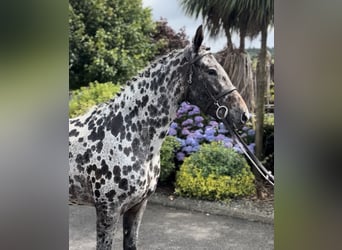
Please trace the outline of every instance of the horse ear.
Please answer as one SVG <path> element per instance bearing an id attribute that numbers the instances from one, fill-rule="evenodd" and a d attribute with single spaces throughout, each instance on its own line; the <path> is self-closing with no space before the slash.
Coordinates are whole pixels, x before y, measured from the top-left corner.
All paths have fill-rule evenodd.
<path id="1" fill-rule="evenodd" d="M 195 53 L 199 53 L 198 52 L 203 40 L 203 29 L 201 24 L 197 29 L 195 36 L 193 40 L 193 49 Z"/>

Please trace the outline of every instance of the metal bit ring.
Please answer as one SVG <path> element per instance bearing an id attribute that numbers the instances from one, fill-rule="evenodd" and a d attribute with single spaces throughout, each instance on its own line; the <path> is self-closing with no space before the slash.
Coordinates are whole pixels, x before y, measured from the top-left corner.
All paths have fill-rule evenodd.
<path id="1" fill-rule="evenodd" d="M 229 112 L 229 109 L 225 106 L 219 106 L 218 104 L 218 107 L 216 111 L 216 115 L 218 119 L 222 120 L 226 118 Z M 219 115 L 222 113 L 223 111 L 223 115 Z"/>

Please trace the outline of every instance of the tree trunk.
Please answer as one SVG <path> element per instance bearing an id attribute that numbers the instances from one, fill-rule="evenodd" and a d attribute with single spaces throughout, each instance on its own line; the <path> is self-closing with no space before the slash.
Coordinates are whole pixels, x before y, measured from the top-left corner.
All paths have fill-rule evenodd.
<path id="1" fill-rule="evenodd" d="M 237 49 L 233 49 L 233 46 L 229 29 L 225 29 L 227 40 L 227 49 L 214 54 L 217 60 L 222 66 L 227 73 L 230 79 L 234 85 L 238 90 L 242 97 L 245 101 L 250 112 L 250 113 L 254 113 L 255 109 L 255 91 L 253 75 L 252 62 L 249 54 L 245 51 L 241 52 L 241 51 Z M 242 42 L 240 40 L 240 50 L 242 45 L 244 51 L 244 38 Z"/>
<path id="2" fill-rule="evenodd" d="M 228 48 L 226 50 L 216 53 L 215 56 L 218 62 L 222 65 L 224 69 L 227 73 L 230 79 L 233 84 L 238 90 L 244 100 L 245 101 L 250 113 L 254 113 L 255 109 L 255 93 L 253 77 L 252 62 L 250 57 L 248 53 L 244 52 L 240 52 L 239 50 L 232 50 Z"/>
<path id="3" fill-rule="evenodd" d="M 245 36 L 246 36 L 245 32 L 241 31 L 240 32 L 240 52 L 244 52 L 245 50 Z"/>
<path id="4" fill-rule="evenodd" d="M 266 63 L 267 49 L 266 45 L 267 41 L 267 26 L 262 29 L 261 46 L 261 50 L 259 56 L 259 62 L 257 67 L 256 78 L 257 83 L 256 110 L 256 135 L 255 139 L 256 147 L 256 156 L 261 160 L 263 156 L 263 123 L 264 119 L 265 101 L 265 89 L 267 85 Z"/>
<path id="5" fill-rule="evenodd" d="M 233 45 L 230 32 L 229 29 L 225 29 L 225 31 L 227 39 L 227 44 L 228 50 L 232 51 L 233 49 Z"/>
<path id="6" fill-rule="evenodd" d="M 215 56 L 218 61 L 223 67 L 227 73 L 230 79 L 241 95 L 245 101 L 250 112 L 254 114 L 255 106 L 255 93 L 253 81 L 253 77 L 252 62 L 250 57 L 248 53 L 244 51 L 244 38 L 242 45 L 240 41 L 240 49 L 243 48 L 243 52 L 237 49 L 235 51 L 231 38 L 231 34 L 227 28 L 225 31 L 227 38 L 227 49 L 223 51 L 216 53 Z"/>

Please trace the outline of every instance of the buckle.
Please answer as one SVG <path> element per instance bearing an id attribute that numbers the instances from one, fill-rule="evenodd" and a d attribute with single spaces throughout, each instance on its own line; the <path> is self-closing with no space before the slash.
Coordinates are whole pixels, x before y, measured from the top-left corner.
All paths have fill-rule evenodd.
<path id="1" fill-rule="evenodd" d="M 221 120 L 225 119 L 227 116 L 229 112 L 229 109 L 225 106 L 221 105 L 220 106 L 218 102 L 213 103 L 217 106 L 216 115 L 217 118 Z"/>

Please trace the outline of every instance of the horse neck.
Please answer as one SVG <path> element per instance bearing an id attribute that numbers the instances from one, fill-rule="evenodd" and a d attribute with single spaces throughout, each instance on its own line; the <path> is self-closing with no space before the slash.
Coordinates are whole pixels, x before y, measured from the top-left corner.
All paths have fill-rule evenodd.
<path id="1" fill-rule="evenodd" d="M 180 66 L 185 63 L 184 50 L 172 52 L 168 55 L 158 59 L 150 65 L 136 77 L 129 81 L 115 102 L 120 103 L 120 107 L 125 110 L 126 113 L 130 113 L 132 110 L 136 110 L 137 117 L 142 118 L 146 117 L 154 118 L 154 110 L 157 114 L 157 116 L 168 116 L 172 120 L 175 118 L 178 107 L 181 101 L 184 99 L 186 87 L 185 80 L 184 80 L 186 76 L 185 67 Z"/>
<path id="2" fill-rule="evenodd" d="M 148 131 L 148 138 L 142 138 L 152 144 L 156 149 L 160 148 L 163 139 L 166 135 L 167 131 L 172 120 L 176 117 L 176 113 L 180 103 L 184 98 L 186 90 L 185 78 L 186 74 L 185 66 L 181 66 L 186 62 L 184 54 L 184 51 L 175 51 L 166 56 L 161 58 L 154 62 L 149 66 L 135 78 L 127 83 L 127 85 L 119 95 L 112 100 L 109 104 L 110 109 L 114 108 L 117 115 L 121 111 L 125 124 L 130 126 L 130 130 L 134 132 L 135 136 L 141 136 Z"/>

